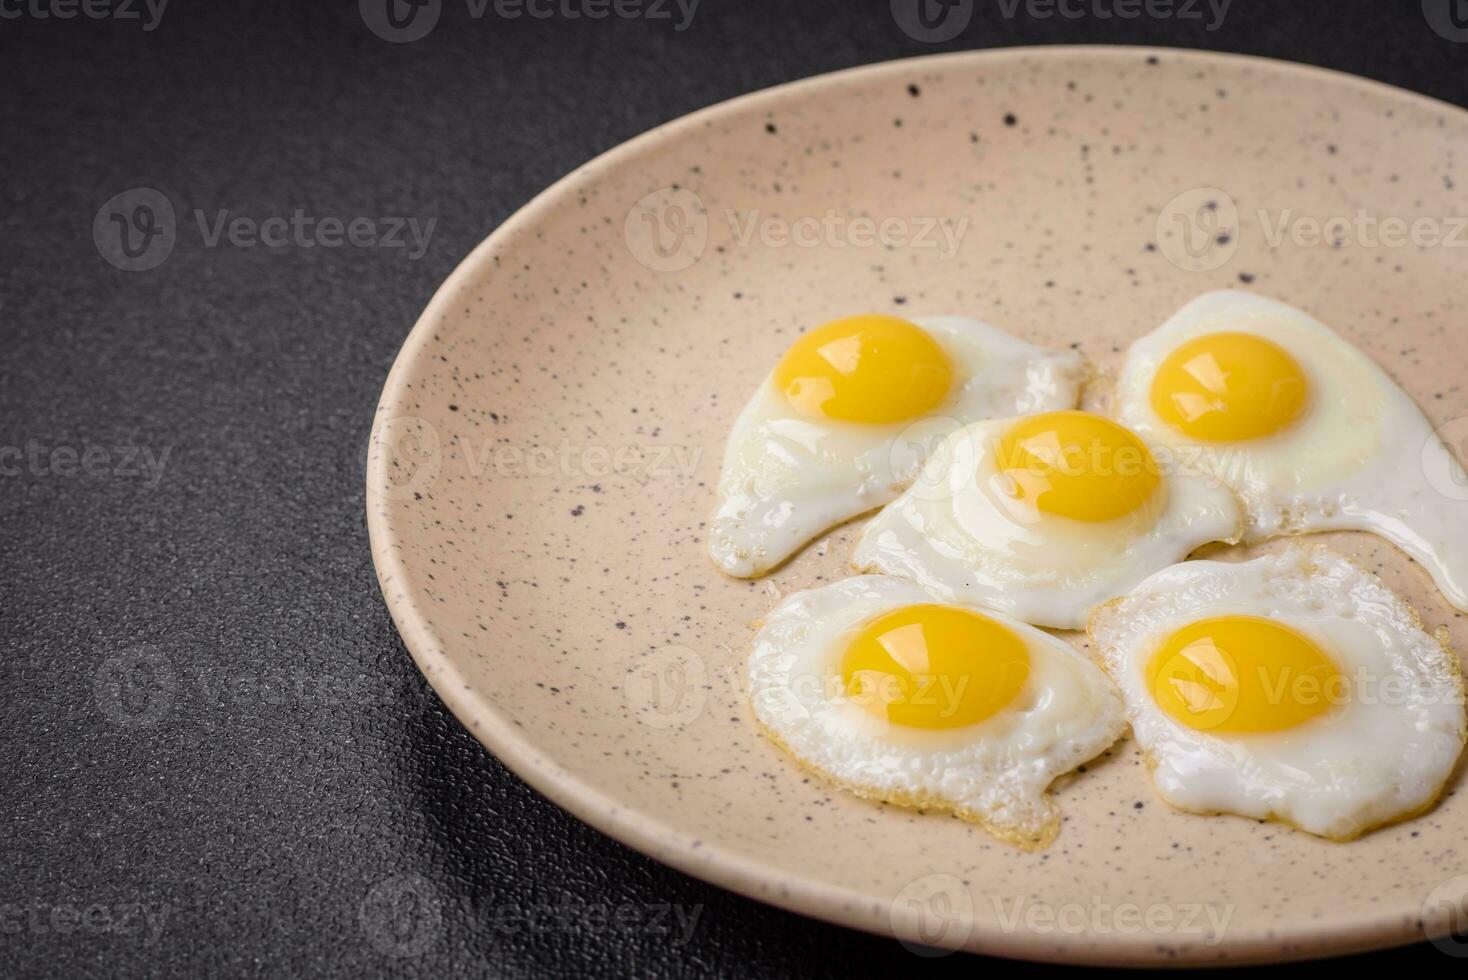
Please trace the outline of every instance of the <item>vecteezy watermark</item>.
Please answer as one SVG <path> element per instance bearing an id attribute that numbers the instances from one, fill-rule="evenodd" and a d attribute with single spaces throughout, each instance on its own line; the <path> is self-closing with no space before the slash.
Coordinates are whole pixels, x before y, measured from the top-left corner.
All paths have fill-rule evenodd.
<path id="1" fill-rule="evenodd" d="M 1224 940 L 1235 909 L 1234 903 L 1210 902 L 1118 902 L 1097 896 L 1081 901 L 1049 902 L 1029 896 L 1006 897 L 991 894 L 987 899 L 992 905 L 1000 929 L 1007 933 L 1025 933 L 1033 935 L 1143 935 L 1161 938 L 1175 937 L 1215 947 Z"/>
<path id="2" fill-rule="evenodd" d="M 487 903 L 444 897 L 439 888 L 419 874 L 401 874 L 380 881 L 370 889 L 357 907 L 358 921 L 370 944 L 381 954 L 401 959 L 421 955 L 437 945 L 445 931 L 445 919 L 451 912 L 471 930 L 487 930 L 496 937 L 578 932 L 635 934 L 663 937 L 677 947 L 690 943 L 703 912 L 702 904 L 615 902 L 586 902 L 564 891 L 554 899 L 530 902 L 496 901 Z"/>
<path id="3" fill-rule="evenodd" d="M 687 30 L 691 25 L 701 0 L 463 0 L 469 18 L 477 22 L 488 17 L 509 21 L 525 18 L 536 20 L 602 20 L 610 18 L 670 23 L 675 33 Z M 425 38 L 436 26 L 444 10 L 444 0 L 358 0 L 359 11 L 364 23 L 375 36 L 392 43 L 407 43 Z"/>
<path id="4" fill-rule="evenodd" d="M 978 461 L 965 451 L 970 447 L 953 444 L 955 459 L 938 453 L 939 448 L 965 425 L 961 420 L 947 416 L 930 416 L 907 426 L 889 448 L 889 469 L 896 481 L 908 486 L 916 498 L 933 501 L 952 498 L 953 490 L 949 471 L 954 465 L 967 468 L 971 477 Z"/>
<path id="5" fill-rule="evenodd" d="M 106 261 L 123 271 L 134 272 L 148 271 L 161 265 L 171 254 L 177 239 L 176 217 L 172 202 L 158 190 L 147 187 L 134 187 L 113 196 L 100 207 L 93 221 L 93 238 L 99 252 Z"/>
<path id="6" fill-rule="evenodd" d="M 971 225 L 967 216 L 879 215 L 845 214 L 830 208 L 819 214 L 773 214 L 756 209 L 724 209 L 722 213 L 731 247 L 748 248 L 757 244 L 765 248 L 880 249 L 936 252 L 940 260 L 954 257 Z M 633 204 L 624 221 L 624 238 L 632 256 L 645 267 L 660 272 L 678 272 L 695 264 L 707 250 L 710 234 L 710 214 L 700 196 L 685 187 L 668 186 L 649 193 Z"/>
<path id="7" fill-rule="evenodd" d="M 975 0 L 891 0 L 890 8 L 894 21 L 910 37 L 918 41 L 928 43 L 940 43 L 954 39 L 965 30 L 973 16 Z"/>
<path id="8" fill-rule="evenodd" d="M 615 476 L 632 478 L 641 484 L 653 479 L 667 480 L 680 489 L 691 485 L 702 454 L 701 447 L 665 444 L 582 445 L 563 439 L 554 444 L 526 446 L 511 443 L 483 444 L 476 455 L 472 446 L 464 446 L 468 473 L 474 476 L 491 475 L 511 479 L 545 477 L 557 475 L 595 480 Z"/>
<path id="9" fill-rule="evenodd" d="M 442 14 L 442 0 L 359 0 L 359 13 L 365 25 L 375 36 L 392 43 L 409 43 L 426 37 L 436 26 Z"/>
<path id="10" fill-rule="evenodd" d="M 1233 0 L 982 0 L 987 4 L 992 4 L 1003 19 L 1012 20 L 1021 15 L 1038 20 L 1060 19 L 1069 20 L 1091 19 L 1100 21 L 1149 19 L 1199 23 L 1207 32 L 1216 32 L 1223 24 Z M 890 0 L 890 9 L 894 20 L 909 37 L 924 43 L 942 43 L 956 38 L 967 28 L 973 17 L 978 0 Z"/>
<path id="11" fill-rule="evenodd" d="M 1117 443 L 1097 438 L 1032 438 L 1010 443 L 1005 433 L 966 428 L 960 419 L 932 415 L 905 428 L 889 447 L 889 466 L 896 479 L 908 483 L 907 495 L 927 501 L 947 500 L 977 489 L 993 506 L 1016 524 L 1031 524 L 1040 518 L 1033 503 L 1055 477 L 1118 478 L 1125 481 L 1181 475 L 1202 480 L 1213 488 L 1236 483 L 1239 469 L 1247 457 L 1237 446 L 1215 445 L 1144 446 L 1140 443 Z"/>
<path id="12" fill-rule="evenodd" d="M 144 32 L 151 32 L 159 26 L 169 0 L 0 0 L 0 20 L 72 20 L 80 17 L 91 20 L 109 20 L 140 23 Z"/>
<path id="13" fill-rule="evenodd" d="M 288 213 L 258 218 L 224 209 L 191 211 L 192 222 L 182 227 L 194 229 L 203 248 L 266 249 L 367 248 L 404 252 L 411 262 L 425 255 L 437 223 L 437 217 L 395 216 L 317 216 L 297 207 Z M 143 272 L 159 267 L 173 252 L 181 230 L 171 201 L 155 188 L 135 187 L 113 196 L 99 208 L 93 222 L 93 238 L 100 255 L 113 266 L 127 272 Z"/>
<path id="14" fill-rule="evenodd" d="M 1437 884 L 1424 899 L 1420 913 L 1420 921 L 1425 934 L 1435 948 L 1455 958 L 1468 957 L 1468 874 L 1459 874 Z"/>
<path id="15" fill-rule="evenodd" d="M 788 672 L 776 683 L 764 683 L 755 689 L 747 672 L 732 664 L 711 664 L 695 651 L 678 644 L 668 644 L 639 655 L 623 672 L 623 699 L 630 713 L 641 723 L 661 731 L 683 729 L 704 713 L 717 688 L 730 703 L 749 702 L 759 717 L 813 717 L 824 712 L 855 706 L 868 713 L 863 728 L 868 737 L 880 737 L 891 731 L 894 715 L 913 712 L 939 719 L 952 718 L 978 690 L 976 677 L 966 672 L 931 672 L 916 670 L 900 676 L 875 670 L 863 670 L 848 674 L 834 664 Z M 985 677 L 984 685 L 1003 687 L 1014 666 L 997 677 Z"/>
<path id="16" fill-rule="evenodd" d="M 925 958 L 946 955 L 962 947 L 971 936 L 975 925 L 975 908 L 973 898 L 967 886 L 954 875 L 940 873 L 922 876 L 906 885 L 896 896 L 889 910 L 889 924 L 893 934 L 906 949 Z"/>
<path id="17" fill-rule="evenodd" d="M 9 936 L 84 935 L 139 938 L 143 946 L 150 947 L 157 942 L 172 911 L 169 906 L 127 901 L 120 902 L 32 901 L 28 902 L 0 902 L 0 934 Z"/>
<path id="18" fill-rule="evenodd" d="M 1307 215 L 1288 208 L 1275 212 L 1260 208 L 1255 214 L 1270 248 L 1278 248 L 1287 240 L 1296 248 L 1345 247 L 1376 248 L 1468 248 L 1468 216 L 1384 216 L 1361 208 L 1350 215 Z"/>
<path id="19" fill-rule="evenodd" d="M 94 699 L 103 716 L 120 727 L 130 730 L 145 730 L 157 727 L 170 710 L 178 696 L 179 680 L 171 662 L 159 651 L 148 649 L 135 649 L 107 658 L 100 666 L 93 678 Z"/>
<path id="20" fill-rule="evenodd" d="M 44 478 L 139 479 L 151 490 L 159 486 L 172 449 L 170 445 L 158 450 L 147 446 L 86 443 L 80 446 L 64 445 L 48 445 L 31 437 L 22 445 L 0 445 L 0 478 L 12 478 L 27 475 Z"/>
<path id="21" fill-rule="evenodd" d="M 1458 43 L 1468 43 L 1468 0 L 1422 0 L 1423 13 L 1431 29 L 1444 39 Z"/>
<path id="22" fill-rule="evenodd" d="M 362 900 L 358 907 L 358 916 L 361 927 L 369 942 L 378 952 L 388 956 L 404 958 L 421 955 L 436 945 L 443 933 L 443 900 L 438 890 L 431 882 L 419 875 L 408 874 L 391 877 L 375 885 Z"/>
<path id="23" fill-rule="evenodd" d="M 709 226 L 707 209 L 697 194 L 685 188 L 672 186 L 656 190 L 640 198 L 629 211 L 624 221 L 624 238 L 631 253 L 639 263 L 657 272 L 675 272 L 688 268 L 698 261 L 707 246 Z"/>
<path id="24" fill-rule="evenodd" d="M 824 712 L 855 706 L 866 711 L 863 730 L 867 737 L 880 738 L 891 734 L 893 724 L 901 724 L 901 714 L 920 714 L 932 720 L 953 718 L 965 705 L 967 694 L 983 695 L 973 675 L 966 672 L 931 672 L 916 670 L 901 676 L 877 670 L 860 670 L 848 674 L 833 664 L 812 670 L 790 673 L 778 685 L 764 685 L 748 698 L 759 717 L 814 717 Z M 1021 665 L 1008 663 L 998 676 L 983 679 L 984 691 L 1022 685 Z M 731 669 L 721 679 L 733 690 L 746 689 Z"/>
<path id="25" fill-rule="evenodd" d="M 102 717 L 128 731 L 152 731 L 179 713 L 185 702 L 192 706 L 214 709 L 259 711 L 267 707 L 289 706 L 328 707 L 332 706 L 375 707 L 404 699 L 409 692 L 386 686 L 381 679 L 356 671 L 313 671 L 300 666 L 269 666 L 259 670 L 213 668 L 202 664 L 180 664 L 161 651 L 150 648 L 134 648 L 104 659 L 93 676 L 93 696 Z"/>
<path id="26" fill-rule="evenodd" d="M 1146 19 L 1201 23 L 1207 32 L 1216 32 L 1223 24 L 1233 0 L 994 0 L 1005 19 L 1012 20 L 1021 12 L 1033 19 L 1047 20 L 1056 17 L 1068 20 L 1092 19 L 1104 21 L 1113 19 L 1126 20 Z"/>
<path id="27" fill-rule="evenodd" d="M 274 249 L 291 247 L 304 249 L 349 247 L 362 248 L 405 249 L 408 260 L 418 260 L 425 254 L 437 222 L 437 217 L 388 216 L 380 217 L 357 216 L 348 218 L 331 216 L 315 217 L 296 207 L 288 216 L 279 215 L 258 219 L 242 215 L 233 215 L 229 209 L 216 210 L 211 216 L 196 208 L 193 214 L 204 247 L 215 248 L 225 245 L 240 249 L 259 247 Z"/>
<path id="28" fill-rule="evenodd" d="M 1423 473 L 1429 485 L 1442 496 L 1453 501 L 1468 502 L 1468 477 L 1459 461 L 1468 457 L 1468 417 L 1458 417 L 1441 424 L 1423 443 L 1420 458 Z"/>
<path id="29" fill-rule="evenodd" d="M 1287 707 L 1290 715 L 1323 713 L 1348 706 L 1463 706 L 1464 696 L 1458 689 L 1409 672 L 1378 671 L 1360 665 L 1344 672 L 1324 664 L 1310 666 L 1249 661 L 1247 650 L 1225 647 L 1205 637 L 1166 660 L 1154 681 L 1153 692 L 1168 712 L 1195 730 L 1224 730 L 1241 706 Z M 1024 684 L 1025 666 L 1006 663 L 997 675 L 979 679 L 967 670 L 932 672 L 917 669 L 899 674 L 873 668 L 847 672 L 832 664 L 782 675 L 778 684 L 764 684 L 747 698 L 760 717 L 811 718 L 852 705 L 865 711 L 864 730 L 870 737 L 883 737 L 906 716 L 921 715 L 933 720 L 950 719 L 987 691 L 1016 689 Z M 707 674 L 698 663 L 697 685 L 689 680 L 690 665 L 681 660 L 656 664 L 636 707 L 656 706 L 647 722 L 661 728 L 684 724 L 703 705 Z M 740 678 L 731 671 L 719 670 L 713 678 L 740 691 Z"/>
<path id="30" fill-rule="evenodd" d="M 980 909 L 988 908 L 998 929 L 1006 934 L 1053 935 L 1144 935 L 1162 940 L 1173 938 L 1215 947 L 1224 940 L 1236 907 L 1230 902 L 1120 902 L 1101 896 L 1065 901 L 1050 901 L 1028 895 L 1007 896 L 983 892 L 978 898 L 968 885 L 951 874 L 935 873 L 915 879 L 898 892 L 889 910 L 892 932 L 907 949 L 921 956 L 940 956 L 963 947 L 973 935 Z"/>
<path id="31" fill-rule="evenodd" d="M 639 722 L 658 730 L 680 729 L 690 723 L 701 714 L 707 702 L 710 688 L 708 667 L 703 658 L 689 648 L 674 643 L 649 652 L 625 672 L 623 682 L 624 702 Z"/>
<path id="32" fill-rule="evenodd" d="M 430 492 L 444 474 L 475 479 L 530 479 L 562 477 L 583 480 L 592 485 L 607 479 L 628 479 L 643 485 L 653 481 L 666 481 L 681 489 L 692 485 L 703 458 L 703 447 L 668 443 L 578 443 L 565 438 L 545 443 L 513 441 L 490 436 L 471 440 L 440 435 L 438 429 L 420 416 L 380 417 L 375 427 L 368 448 L 368 465 L 377 460 L 386 479 L 379 489 L 390 500 L 412 499 Z"/>
<path id="33" fill-rule="evenodd" d="M 1258 208 L 1250 215 L 1268 248 L 1279 249 L 1287 244 L 1300 249 L 1330 248 L 1397 249 L 1468 248 L 1468 215 L 1390 215 L 1365 209 L 1336 214 L 1306 214 L 1289 207 L 1280 209 Z M 1160 210 L 1155 226 L 1155 245 L 1170 262 L 1186 271 L 1210 271 L 1222 267 L 1233 257 L 1244 231 L 1238 206 L 1228 193 L 1216 187 L 1194 188 L 1176 196 Z"/>
<path id="34" fill-rule="evenodd" d="M 1212 271 L 1225 265 L 1233 256 L 1238 246 L 1240 223 L 1237 205 L 1228 193 L 1214 186 L 1187 190 L 1168 201 L 1159 212 L 1154 228 L 1156 246 L 1165 257 L 1180 269 L 1196 272 Z"/>
<path id="35" fill-rule="evenodd" d="M 1340 673 L 1323 664 L 1309 669 L 1289 664 L 1257 663 L 1242 667 L 1232 652 L 1210 641 L 1201 641 L 1167 663 L 1153 681 L 1155 696 L 1168 702 L 1169 712 L 1186 716 L 1189 727 L 1204 731 L 1222 728 L 1233 718 L 1241 702 L 1272 707 L 1288 706 L 1293 713 L 1301 710 L 1321 712 L 1351 705 L 1388 706 L 1463 705 L 1463 694 L 1456 688 L 1445 689 L 1430 678 L 1391 672 L 1386 674 L 1362 666 Z"/>
<path id="36" fill-rule="evenodd" d="M 374 458 L 381 460 L 386 478 L 383 491 L 388 500 L 412 499 L 432 489 L 443 468 L 443 446 L 436 428 L 422 418 L 412 416 L 382 417 L 374 428 L 369 445 L 369 467 Z"/>
<path id="37" fill-rule="evenodd" d="M 496 903 L 486 912 L 490 927 L 497 935 L 567 933 L 588 931 L 595 935 L 614 933 L 660 936 L 676 947 L 685 946 L 691 941 L 703 911 L 702 904 L 686 905 L 680 903 L 586 902 L 564 891 L 556 900 L 527 903 Z"/>
<path id="38" fill-rule="evenodd" d="M 741 211 L 730 209 L 725 212 L 734 244 L 745 248 L 757 239 L 766 248 L 794 247 L 801 248 L 874 248 L 932 250 L 944 261 L 956 254 L 970 223 L 968 217 L 906 216 L 873 217 L 844 215 L 830 208 L 820 216 L 810 215 L 801 216 L 767 215 L 756 209 Z"/>

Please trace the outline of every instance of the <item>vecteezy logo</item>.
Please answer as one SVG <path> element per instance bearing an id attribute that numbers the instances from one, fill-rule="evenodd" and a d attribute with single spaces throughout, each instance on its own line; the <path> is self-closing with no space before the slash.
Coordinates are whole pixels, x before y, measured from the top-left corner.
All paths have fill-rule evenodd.
<path id="1" fill-rule="evenodd" d="M 907 35 L 917 41 L 928 43 L 941 43 L 957 37 L 968 25 L 974 12 L 974 0 L 891 0 L 890 8 L 894 20 Z"/>
<path id="2" fill-rule="evenodd" d="M 420 955 L 432 947 L 439 939 L 443 931 L 443 900 L 433 884 L 418 874 L 406 874 L 387 879 L 374 886 L 359 905 L 359 921 L 371 945 L 386 956 L 407 957 Z"/>
<path id="3" fill-rule="evenodd" d="M 156 268 L 168 258 L 174 247 L 177 235 L 176 219 L 172 203 L 160 192 L 150 187 L 133 187 L 112 197 L 98 211 L 93 222 L 93 238 L 100 255 L 110 264 L 123 271 L 140 272 Z"/>
<path id="4" fill-rule="evenodd" d="M 708 697 L 708 669 L 703 659 L 690 649 L 677 645 L 668 645 L 648 654 L 625 673 L 623 685 L 624 701 L 637 719 L 652 728 L 660 730 L 679 729 L 696 719 L 702 712 Z"/>
<path id="5" fill-rule="evenodd" d="M 1420 915 L 1423 928 L 1433 946 L 1443 952 L 1456 958 L 1468 957 L 1468 899 L 1468 875 L 1458 875 L 1439 883 L 1424 900 Z"/>
<path id="6" fill-rule="evenodd" d="M 938 455 L 937 450 L 963 426 L 957 418 L 933 415 L 906 427 L 889 449 L 889 463 L 894 482 L 910 484 L 910 494 L 916 498 L 927 501 L 948 500 L 953 496 L 953 487 L 973 478 L 977 461 L 975 440 L 955 441 L 949 448 L 953 451 L 945 456 Z"/>
<path id="7" fill-rule="evenodd" d="M 379 488 L 387 500 L 411 500 L 431 490 L 440 475 L 444 460 L 443 448 L 437 429 L 424 419 L 412 416 L 381 417 L 374 430 L 369 448 L 369 471 L 374 456 L 381 459 L 385 479 Z"/>
<path id="8" fill-rule="evenodd" d="M 421 39 L 431 32 L 436 25 L 442 12 L 442 0 L 359 0 L 359 11 L 366 26 L 381 39 L 393 43 L 407 43 Z"/>
<path id="9" fill-rule="evenodd" d="M 1424 15 L 1429 25 L 1438 35 L 1450 41 L 1461 43 L 1468 42 L 1468 0 L 1423 0 L 1422 4 Z"/>
<path id="10" fill-rule="evenodd" d="M 1458 502 L 1468 502 L 1468 476 L 1458 461 L 1468 449 L 1468 417 L 1460 417 L 1447 421 L 1423 442 L 1420 459 L 1423 472 L 1430 486 L 1447 499 Z"/>
<path id="11" fill-rule="evenodd" d="M 93 692 L 98 707 L 109 720 L 123 728 L 132 730 L 156 728 L 169 711 L 178 693 L 178 678 L 168 658 L 159 651 L 143 649 L 130 651 L 109 658 L 102 663 L 93 679 Z"/>
<path id="12" fill-rule="evenodd" d="M 1237 205 L 1228 193 L 1218 188 L 1204 187 L 1186 191 L 1170 200 L 1160 211 L 1155 226 L 1156 245 L 1165 257 L 1181 270 L 1197 272 L 1210 271 L 1227 264 L 1237 249 L 1240 227 Z"/>
<path id="13" fill-rule="evenodd" d="M 890 923 L 893 934 L 908 951 L 924 957 L 944 956 L 961 947 L 971 936 L 974 926 L 974 908 L 972 896 L 961 880 L 950 874 L 937 873 L 924 876 L 911 882 L 898 893 L 890 909 Z"/>
<path id="14" fill-rule="evenodd" d="M 639 199 L 627 214 L 624 224 L 624 235 L 628 248 L 639 263 L 657 272 L 675 272 L 688 268 L 698 261 L 706 248 L 708 236 L 708 216 L 703 201 L 689 189 L 669 186 L 655 191 Z"/>

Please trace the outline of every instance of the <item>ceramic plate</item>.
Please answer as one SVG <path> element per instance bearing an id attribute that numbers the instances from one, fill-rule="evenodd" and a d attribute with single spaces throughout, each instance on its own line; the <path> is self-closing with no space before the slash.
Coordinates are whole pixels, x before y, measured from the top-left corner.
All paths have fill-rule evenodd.
<path id="1" fill-rule="evenodd" d="M 858 522 L 832 532 L 763 581 L 722 578 L 705 556 L 705 529 L 725 438 L 738 411 L 800 328 L 857 311 L 974 315 L 1038 344 L 1079 349 L 1105 379 L 1127 344 L 1204 290 L 1242 286 L 1307 309 L 1365 350 L 1412 394 L 1455 446 L 1464 442 L 1468 235 L 1459 216 L 1468 179 L 1468 115 L 1444 104 L 1350 77 L 1275 62 L 1165 50 L 1063 48 L 964 54 L 890 63 L 804 81 L 722 104 L 657 129 L 591 162 L 544 192 L 476 249 L 441 288 L 410 335 L 385 387 L 369 459 L 368 516 L 381 587 L 408 648 L 443 700 L 486 747 L 538 790 L 598 829 L 694 876 L 803 913 L 925 945 L 1064 962 L 1255 961 L 1345 952 L 1419 939 L 1466 888 L 1454 875 L 1468 818 L 1460 773 L 1435 811 L 1344 846 L 1245 818 L 1184 816 L 1159 802 L 1130 739 L 1056 790 L 1064 828 L 1048 851 L 1024 854 L 965 822 L 857 800 L 808 777 L 757 731 L 740 689 L 753 623 L 782 595 L 841 576 Z M 1359 534 L 1328 539 L 1407 596 L 1431 628 L 1460 625 L 1424 574 L 1393 549 Z"/>

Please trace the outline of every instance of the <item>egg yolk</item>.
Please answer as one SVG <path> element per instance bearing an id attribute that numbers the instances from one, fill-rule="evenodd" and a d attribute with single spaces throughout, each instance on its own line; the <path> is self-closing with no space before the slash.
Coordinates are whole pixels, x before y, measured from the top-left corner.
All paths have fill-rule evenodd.
<path id="1" fill-rule="evenodd" d="M 846 693 L 858 704 L 890 723 L 924 729 L 948 729 L 970 725 L 988 718 L 1009 704 L 1024 686 L 1030 673 L 1027 644 L 1009 628 L 979 613 L 955 607 L 933 604 L 910 606 L 881 615 L 865 625 L 847 646 L 841 667 Z"/>
<path id="2" fill-rule="evenodd" d="M 1125 516 L 1160 498 L 1162 479 L 1158 464 L 1145 444 L 1130 430 L 1101 416 L 1079 411 L 1059 411 L 1027 417 L 1012 425 L 998 441 L 996 463 L 1001 474 L 1008 478 L 1007 492 L 1040 512 L 1087 522 L 1102 522 Z"/>
<path id="3" fill-rule="evenodd" d="M 855 316 L 834 321 L 807 332 L 789 348 L 775 369 L 774 382 L 797 412 L 807 417 L 870 424 L 890 423 L 911 419 L 933 410 L 945 399 L 953 381 L 953 369 L 943 349 L 921 327 L 900 318 L 875 314 Z"/>
<path id="4" fill-rule="evenodd" d="M 1243 332 L 1222 332 L 1194 338 L 1178 347 L 1161 364 L 1152 383 L 1150 398 L 1154 412 L 1166 423 L 1188 437 L 1209 441 L 1243 441 L 1270 435 L 1287 428 L 1303 414 L 1310 389 L 1301 366 L 1285 349 L 1263 337 Z"/>
<path id="5" fill-rule="evenodd" d="M 1274 732 L 1295 727 L 1323 713 L 1344 698 L 1343 677 L 1330 657 L 1313 641 L 1292 628 L 1268 619 L 1250 616 L 1225 616 L 1196 621 L 1172 634 L 1151 661 L 1148 672 L 1153 698 L 1168 715 L 1188 728 L 1219 733 L 1249 733 Z"/>

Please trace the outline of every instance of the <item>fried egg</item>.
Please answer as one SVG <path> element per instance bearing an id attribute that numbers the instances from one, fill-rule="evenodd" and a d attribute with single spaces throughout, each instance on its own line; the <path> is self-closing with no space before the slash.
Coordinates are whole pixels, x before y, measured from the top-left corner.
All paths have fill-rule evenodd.
<path id="1" fill-rule="evenodd" d="M 974 608 L 943 603 L 914 584 L 880 576 L 860 576 L 790 595 L 767 616 L 755 637 L 749 661 L 749 691 L 754 712 L 765 731 L 804 766 L 860 796 L 906 806 L 951 812 L 1022 848 L 1043 847 L 1056 837 L 1061 819 L 1047 792 L 1052 781 L 1106 750 L 1126 728 L 1121 697 L 1102 671 L 1064 642 L 1031 626 Z"/>
<path id="2" fill-rule="evenodd" d="M 977 422 L 949 435 L 929 457 L 915 484 L 865 526 L 851 561 L 855 569 L 911 579 L 945 601 L 978 604 L 1042 627 L 1082 629 L 1091 610 L 1206 543 L 1238 540 L 1242 519 L 1234 494 L 1217 482 L 1169 470 L 1134 432 L 1097 414 L 1064 410 L 1014 419 Z"/>
<path id="3" fill-rule="evenodd" d="M 978 321 L 953 316 L 908 319 L 867 314 L 834 321 L 807 332 L 790 347 L 739 416 L 728 441 L 707 548 L 715 566 L 728 575 L 747 578 L 765 574 L 823 531 L 891 501 L 916 475 L 935 432 L 947 432 L 965 422 L 1074 406 L 1082 376 L 1082 359 L 1072 351 L 1049 351 L 1016 339 Z"/>
<path id="4" fill-rule="evenodd" d="M 1358 530 L 1373 532 L 1398 546 L 1428 570 L 1449 603 L 1468 612 L 1468 539 L 1461 531 L 1466 516 L 1460 500 L 1437 490 L 1434 485 L 1468 486 L 1468 479 L 1420 409 L 1373 361 L 1322 324 L 1294 307 L 1240 291 L 1220 291 L 1201 296 L 1130 347 L 1115 394 L 1115 415 L 1150 442 L 1190 454 L 1195 470 L 1215 475 L 1238 492 L 1247 513 L 1246 541 L 1311 531 Z"/>
<path id="5" fill-rule="evenodd" d="M 1457 659 L 1422 628 L 1414 612 L 1376 578 L 1336 554 L 1297 545 L 1284 553 L 1241 563 L 1191 561 L 1161 571 L 1092 616 L 1089 633 L 1126 700 L 1130 721 L 1160 796 L 1176 808 L 1195 813 L 1230 813 L 1283 823 L 1330 839 L 1347 840 L 1380 825 L 1415 815 L 1432 805 L 1453 769 L 1465 741 L 1463 683 Z"/>

